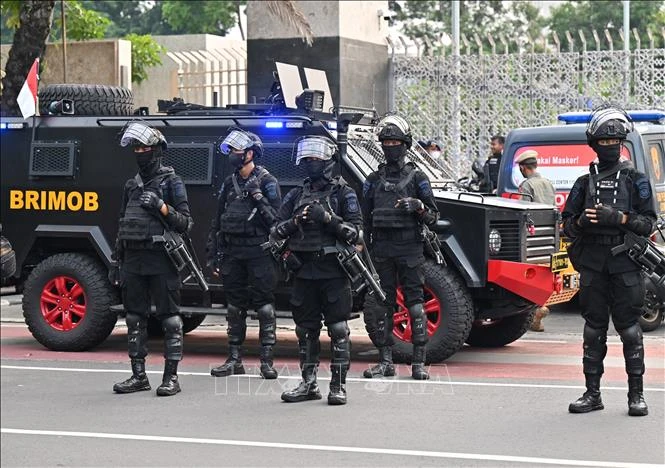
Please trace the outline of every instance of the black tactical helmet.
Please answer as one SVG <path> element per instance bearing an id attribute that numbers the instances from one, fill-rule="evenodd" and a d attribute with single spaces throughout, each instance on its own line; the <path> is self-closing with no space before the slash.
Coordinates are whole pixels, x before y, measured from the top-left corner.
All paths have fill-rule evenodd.
<path id="1" fill-rule="evenodd" d="M 387 140 L 396 140 L 405 143 L 407 149 L 411 147 L 412 143 L 412 137 L 410 127 L 407 121 L 403 118 L 397 115 L 392 114 L 384 117 L 380 120 L 375 129 L 380 142 Z"/>
<path id="2" fill-rule="evenodd" d="M 219 146 L 220 150 L 223 154 L 229 154 L 232 149 L 246 151 L 251 149 L 254 153 L 254 159 L 261 157 L 263 152 L 263 144 L 260 138 L 254 133 L 235 127 L 233 127 Z"/>
<path id="3" fill-rule="evenodd" d="M 131 146 L 131 147 L 144 146 L 150 147 L 159 146 L 165 151 L 167 148 L 167 141 L 162 133 L 158 130 L 141 121 L 132 121 L 127 123 L 121 132 L 120 144 L 122 147 Z"/>
<path id="4" fill-rule="evenodd" d="M 634 127 L 631 118 L 627 115 L 625 111 L 615 107 L 604 107 L 595 110 L 592 114 L 586 130 L 587 141 L 590 145 L 598 140 L 607 139 L 618 139 L 623 140 L 627 138 L 627 134 L 633 131 Z"/>

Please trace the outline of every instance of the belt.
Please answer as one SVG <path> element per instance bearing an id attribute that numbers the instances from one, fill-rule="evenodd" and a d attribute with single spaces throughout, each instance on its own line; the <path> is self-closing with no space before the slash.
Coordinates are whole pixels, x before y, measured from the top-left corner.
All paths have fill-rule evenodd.
<path id="1" fill-rule="evenodd" d="M 624 235 L 585 235 L 582 239 L 582 244 L 591 244 L 607 246 L 616 246 L 622 244 L 624 241 Z"/>

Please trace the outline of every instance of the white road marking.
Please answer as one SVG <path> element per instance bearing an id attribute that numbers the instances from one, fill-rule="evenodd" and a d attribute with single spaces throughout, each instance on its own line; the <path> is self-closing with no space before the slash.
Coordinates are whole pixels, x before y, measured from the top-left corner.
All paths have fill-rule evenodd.
<path id="1" fill-rule="evenodd" d="M 583 389 L 586 387 L 579 385 L 516 383 L 488 382 L 453 381 L 443 379 L 439 380 L 433 379 L 425 381 L 417 381 L 410 379 L 370 379 L 355 377 L 347 377 L 347 382 L 357 382 L 366 384 L 379 383 L 424 385 L 446 385 L 492 387 L 525 388 L 564 389 Z M 128 373 L 130 369 L 107 369 L 29 366 L 3 365 L 0 369 L 64 372 L 99 373 Z M 211 377 L 210 372 L 197 372 L 177 371 L 180 376 L 198 376 Z M 249 374 L 235 375 L 226 378 L 248 379 L 262 379 L 261 375 Z M 280 375 L 277 380 L 301 380 L 300 376 L 295 375 L 291 376 Z M 656 392 L 665 392 L 665 387 L 646 387 L 643 391 Z M 627 387 L 602 386 L 601 390 L 615 390 L 626 391 Z M 163 371 L 153 371 L 147 370 L 147 374 L 163 375 Z M 329 381 L 330 377 L 317 376 L 319 381 Z"/>
<path id="2" fill-rule="evenodd" d="M 595 467 L 638 468 L 654 468 L 663 466 L 656 464 L 636 463 L 609 461 L 581 460 L 515 456 L 484 454 L 445 452 L 417 450 L 382 448 L 321 445 L 235 440 L 148 435 L 67 431 L 35 430 L 0 428 L 1 433 L 10 434 L 40 436 L 69 437 L 162 442 L 233 446 L 269 448 L 352 453 L 450 459 L 460 459 L 480 461 L 518 463 Z"/>

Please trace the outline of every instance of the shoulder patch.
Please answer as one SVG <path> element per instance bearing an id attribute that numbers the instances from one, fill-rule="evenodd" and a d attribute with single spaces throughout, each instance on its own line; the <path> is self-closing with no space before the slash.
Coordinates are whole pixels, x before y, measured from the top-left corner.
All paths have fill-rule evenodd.
<path id="1" fill-rule="evenodd" d="M 421 192 L 423 196 L 431 196 L 432 192 L 429 180 L 425 179 L 423 179 L 418 183 L 418 187 Z"/>
<path id="2" fill-rule="evenodd" d="M 266 197 L 272 200 L 276 199 L 277 197 L 277 183 L 273 181 L 269 181 L 271 182 L 266 183 L 264 187 L 265 193 L 266 193 Z"/>
<path id="3" fill-rule="evenodd" d="M 345 199 L 346 209 L 351 213 L 355 213 L 359 211 L 359 209 L 358 200 L 356 195 L 355 192 L 351 191 L 345 195 Z"/>
<path id="4" fill-rule="evenodd" d="M 645 200 L 651 198 L 651 189 L 649 181 L 645 177 L 641 177 L 635 181 L 635 185 L 638 191 L 640 198 Z"/>

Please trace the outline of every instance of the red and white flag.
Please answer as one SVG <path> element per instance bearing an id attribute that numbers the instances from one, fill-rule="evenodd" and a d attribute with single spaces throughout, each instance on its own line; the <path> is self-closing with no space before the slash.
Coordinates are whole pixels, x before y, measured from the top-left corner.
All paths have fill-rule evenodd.
<path id="1" fill-rule="evenodd" d="M 17 98 L 17 102 L 24 118 L 25 119 L 37 114 L 38 84 L 38 80 L 39 58 L 36 58 L 32 66 Z"/>

